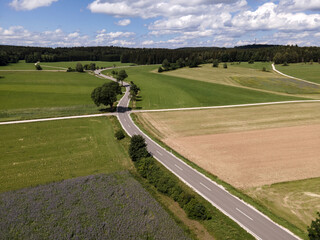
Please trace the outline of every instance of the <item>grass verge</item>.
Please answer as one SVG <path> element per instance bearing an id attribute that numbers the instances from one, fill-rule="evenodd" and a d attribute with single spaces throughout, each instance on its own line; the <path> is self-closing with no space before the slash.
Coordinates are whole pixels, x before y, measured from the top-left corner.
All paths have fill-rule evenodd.
<path id="1" fill-rule="evenodd" d="M 241 199 L 251 205 L 277 223 L 286 228 L 298 236 L 304 239 L 307 239 L 307 233 L 293 224 L 275 214 L 271 209 L 263 205 L 262 203 L 255 200 L 240 190 L 235 188 L 231 185 L 223 181 L 216 176 L 207 172 L 203 169 L 189 160 L 180 155 L 180 154 L 169 147 L 151 133 L 148 132 L 143 126 L 137 114 L 131 114 L 132 118 L 136 125 L 138 125 L 140 129 L 160 145 L 169 151 L 192 167 L 206 176 L 217 183 L 223 186 L 227 191 Z"/>

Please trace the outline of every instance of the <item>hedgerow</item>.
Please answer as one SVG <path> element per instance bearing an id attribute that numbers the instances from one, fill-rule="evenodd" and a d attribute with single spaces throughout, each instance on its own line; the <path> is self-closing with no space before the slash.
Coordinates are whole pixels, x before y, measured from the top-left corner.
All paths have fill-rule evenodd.
<path id="1" fill-rule="evenodd" d="M 206 207 L 197 200 L 196 196 L 185 192 L 180 186 L 178 181 L 172 174 L 167 171 L 162 169 L 153 157 L 146 157 L 147 148 L 145 142 L 141 140 L 142 136 L 135 135 L 131 140 L 130 151 L 130 155 L 132 159 L 135 163 L 135 166 L 138 172 L 142 177 L 147 179 L 149 183 L 153 185 L 158 191 L 170 197 L 180 205 L 180 207 L 184 209 L 190 219 L 202 220 L 206 220 L 211 219 L 211 217 L 206 208 Z M 139 145 L 137 142 L 139 139 Z"/>

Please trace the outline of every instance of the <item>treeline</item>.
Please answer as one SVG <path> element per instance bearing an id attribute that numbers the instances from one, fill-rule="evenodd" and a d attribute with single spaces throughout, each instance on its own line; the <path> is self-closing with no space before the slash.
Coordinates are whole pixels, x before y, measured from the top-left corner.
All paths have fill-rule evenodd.
<path id="1" fill-rule="evenodd" d="M 168 196 L 178 203 L 184 210 L 189 218 L 199 220 L 208 220 L 212 218 L 211 214 L 209 212 L 205 206 L 201 203 L 195 195 L 188 193 L 181 187 L 177 178 L 172 174 L 167 171 L 162 169 L 154 158 L 150 154 L 147 150 L 147 146 L 144 139 L 141 135 L 134 135 L 131 139 L 129 150 L 129 154 L 139 174 L 144 178 L 151 184 L 160 192 Z"/>
<path id="2" fill-rule="evenodd" d="M 4 65 L 22 60 L 26 60 L 26 62 L 35 62 L 39 61 L 46 62 L 71 61 L 120 61 L 124 63 L 149 64 L 160 64 L 166 59 L 171 63 L 175 63 L 182 58 L 185 62 L 192 63 L 204 63 L 212 61 L 216 59 L 222 62 L 247 62 L 251 60 L 256 61 L 274 61 L 277 63 L 282 63 L 311 62 L 309 61 L 318 62 L 320 58 L 320 47 L 300 47 L 296 46 L 260 45 L 250 45 L 232 48 L 203 47 L 191 48 L 168 49 L 154 48 L 127 48 L 111 46 L 101 47 L 81 47 L 59 48 L 28 47 L 20 46 L 8 46 L 0 45 L 0 65 Z"/>

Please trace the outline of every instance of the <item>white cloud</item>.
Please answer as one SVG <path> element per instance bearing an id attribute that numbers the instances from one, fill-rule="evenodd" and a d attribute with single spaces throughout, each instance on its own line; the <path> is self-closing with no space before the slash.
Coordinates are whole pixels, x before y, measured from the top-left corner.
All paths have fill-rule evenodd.
<path id="1" fill-rule="evenodd" d="M 145 45 L 152 45 L 156 43 L 152 40 L 147 40 L 145 41 L 144 41 L 140 44 Z"/>
<path id="2" fill-rule="evenodd" d="M 279 8 L 283 9 L 285 11 L 303 11 L 307 10 L 314 11 L 320 11 L 320 0 L 280 0 L 279 4 Z"/>
<path id="3" fill-rule="evenodd" d="M 279 12 L 278 5 L 272 3 L 266 3 L 258 8 L 256 11 L 245 11 L 235 16 L 232 20 L 232 26 L 235 27 L 250 31 L 255 30 L 281 30 L 286 31 L 309 30 L 316 30 L 320 28 L 320 14 L 291 13 L 280 11 Z"/>
<path id="4" fill-rule="evenodd" d="M 59 0 L 13 0 L 10 4 L 14 9 L 18 11 L 21 10 L 32 10 L 41 7 L 45 7 L 50 6 L 53 2 L 57 2 Z"/>
<path id="5" fill-rule="evenodd" d="M 131 20 L 129 19 L 122 19 L 124 20 L 119 20 L 116 24 L 120 26 L 126 26 L 130 24 L 131 22 Z"/>

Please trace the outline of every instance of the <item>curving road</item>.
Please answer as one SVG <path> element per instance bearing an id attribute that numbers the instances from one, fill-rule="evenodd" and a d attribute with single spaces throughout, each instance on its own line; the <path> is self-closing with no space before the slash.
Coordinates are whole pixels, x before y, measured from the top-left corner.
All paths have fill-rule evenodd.
<path id="1" fill-rule="evenodd" d="M 193 189 L 217 208 L 236 222 L 257 239 L 262 240 L 293 240 L 300 239 L 286 229 L 280 226 L 261 213 L 251 206 L 236 197 L 232 195 L 221 186 L 206 177 L 163 148 L 151 139 L 145 134 L 135 125 L 130 116 L 130 112 L 128 108 L 129 102 L 129 84 L 125 83 L 126 92 L 122 99 L 119 101 L 117 111 L 119 120 L 123 128 L 130 136 L 137 135 L 142 135 L 146 140 L 148 147 L 148 151 L 160 162 L 168 169 L 177 176 L 185 183 Z M 100 70 L 95 72 L 102 77 L 112 80 L 114 79 L 102 74 Z"/>

